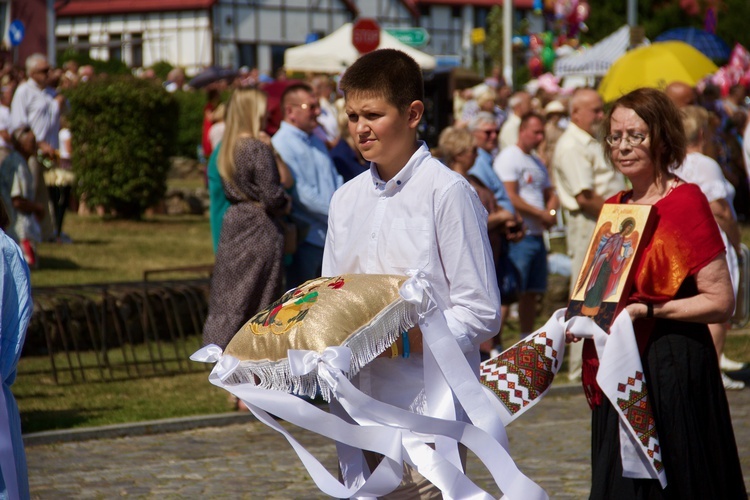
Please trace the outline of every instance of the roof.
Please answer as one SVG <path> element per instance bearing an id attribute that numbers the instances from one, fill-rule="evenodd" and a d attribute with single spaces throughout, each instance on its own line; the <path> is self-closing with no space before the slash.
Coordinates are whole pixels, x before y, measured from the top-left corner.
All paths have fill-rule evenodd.
<path id="1" fill-rule="evenodd" d="M 450 5 L 455 6 L 468 5 L 482 7 L 503 6 L 503 0 L 410 0 L 411 3 L 422 5 Z M 533 9 L 534 0 L 513 0 L 513 7 L 519 9 Z"/>
<path id="2" fill-rule="evenodd" d="M 112 14 L 195 10 L 207 9 L 213 6 L 217 0 L 91 0 L 57 0 L 55 4 L 56 16 L 61 17 Z"/>
<path id="3" fill-rule="evenodd" d="M 55 0 L 55 9 L 57 17 L 135 13 L 199 10 L 209 9 L 214 6 L 218 0 Z M 358 14 L 358 9 L 352 0 L 342 0 L 343 4 L 354 14 Z"/>

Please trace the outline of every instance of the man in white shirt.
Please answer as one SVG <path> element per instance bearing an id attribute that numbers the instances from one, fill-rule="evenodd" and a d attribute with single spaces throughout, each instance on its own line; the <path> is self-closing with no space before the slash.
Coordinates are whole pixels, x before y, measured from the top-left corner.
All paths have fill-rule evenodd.
<path id="1" fill-rule="evenodd" d="M 527 230 L 526 236 L 521 240 L 510 244 L 509 255 L 511 261 L 520 274 L 519 323 L 522 338 L 533 332 L 538 299 L 543 295 L 547 287 L 547 252 L 542 233 L 557 223 L 558 198 L 551 185 L 546 168 L 539 158 L 533 152 L 544 139 L 544 119 L 539 115 L 532 112 L 524 115 L 520 120 L 518 143 L 502 150 L 494 162 L 493 168 L 505 185 L 506 190 L 517 212 L 523 217 Z"/>
<path id="2" fill-rule="evenodd" d="M 499 138 L 499 146 L 500 150 L 508 147 L 517 144 L 519 128 L 521 117 L 532 110 L 531 101 L 532 99 L 530 93 L 523 91 L 519 91 L 512 95 L 508 102 L 508 106 L 512 111 L 501 127 Z"/>
<path id="3" fill-rule="evenodd" d="M 45 56 L 41 54 L 33 54 L 26 59 L 26 73 L 30 78 L 18 86 L 11 104 L 11 132 L 26 125 L 30 126 L 37 140 L 37 144 L 44 154 L 53 156 L 59 145 L 59 128 L 60 110 L 64 97 L 60 95 L 54 98 L 45 91 L 50 67 Z"/>
<path id="4" fill-rule="evenodd" d="M 576 89 L 570 101 L 570 123 L 558 141 L 553 154 L 554 175 L 556 180 L 556 187 L 565 216 L 567 229 L 566 238 L 568 254 L 571 258 L 571 276 L 569 293 L 571 294 L 579 273 L 602 206 L 605 200 L 625 188 L 625 183 L 622 175 L 606 163 L 601 145 L 597 139 L 597 135 L 604 116 L 602 99 L 595 90 L 586 88 Z M 580 378 L 582 343 L 569 344 L 569 379 L 574 380 Z"/>

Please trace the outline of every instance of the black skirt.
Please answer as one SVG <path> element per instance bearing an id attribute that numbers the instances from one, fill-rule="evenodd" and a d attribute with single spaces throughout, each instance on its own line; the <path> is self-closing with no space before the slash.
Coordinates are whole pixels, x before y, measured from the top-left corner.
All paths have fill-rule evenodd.
<path id="1" fill-rule="evenodd" d="M 594 409 L 592 416 L 592 499 L 747 499 L 728 405 L 711 336 L 706 325 L 665 320 L 657 320 L 643 357 L 643 366 L 660 443 L 663 462 L 668 484 L 663 490 L 657 480 L 623 478 L 620 454 L 618 413 L 605 398 L 602 404 Z"/>

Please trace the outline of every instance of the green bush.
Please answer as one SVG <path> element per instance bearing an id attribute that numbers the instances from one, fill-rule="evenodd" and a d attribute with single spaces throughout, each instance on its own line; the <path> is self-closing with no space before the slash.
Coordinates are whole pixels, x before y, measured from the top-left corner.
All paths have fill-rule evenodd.
<path id="1" fill-rule="evenodd" d="M 73 141 L 73 169 L 77 176 L 79 194 L 85 194 L 86 202 L 92 206 L 101 205 L 122 217 L 136 218 L 162 198 L 166 189 L 166 178 L 170 163 L 169 158 L 175 151 L 178 109 L 176 100 L 157 83 L 128 76 L 101 78 L 78 86 L 67 93 L 71 108 L 70 124 Z"/>
<path id="2" fill-rule="evenodd" d="M 203 116 L 203 110 L 207 100 L 205 92 L 199 90 L 197 91 L 176 91 L 173 94 L 177 101 L 179 108 L 179 116 L 177 122 L 177 144 L 175 154 L 179 156 L 183 156 L 193 158 L 197 158 L 197 147 L 201 144 Z"/>
<path id="3" fill-rule="evenodd" d="M 165 61 L 156 61 L 151 67 L 154 71 L 157 78 L 163 81 L 167 79 L 168 74 L 174 67 L 169 62 Z"/>

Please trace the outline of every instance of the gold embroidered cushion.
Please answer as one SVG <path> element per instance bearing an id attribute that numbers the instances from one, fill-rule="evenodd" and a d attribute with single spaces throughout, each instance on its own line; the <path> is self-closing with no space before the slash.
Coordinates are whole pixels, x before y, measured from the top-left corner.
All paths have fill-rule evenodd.
<path id="1" fill-rule="evenodd" d="M 348 376 L 353 376 L 365 365 L 389 347 L 401 333 L 414 325 L 414 307 L 400 297 L 399 290 L 407 276 L 387 275 L 352 274 L 333 277 L 323 277 L 311 280 L 285 293 L 282 297 L 250 319 L 236 334 L 223 352 L 240 360 L 240 365 L 233 375 L 234 383 L 252 382 L 261 386 L 308 395 L 315 395 L 315 382 L 311 379 L 303 383 L 290 374 L 287 359 L 287 351 L 291 349 L 312 350 L 321 353 L 329 346 L 345 346 L 352 349 L 352 365 Z"/>

